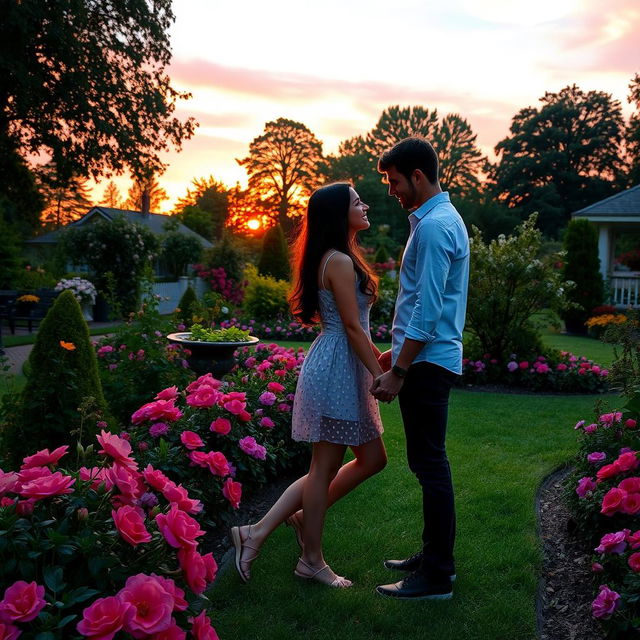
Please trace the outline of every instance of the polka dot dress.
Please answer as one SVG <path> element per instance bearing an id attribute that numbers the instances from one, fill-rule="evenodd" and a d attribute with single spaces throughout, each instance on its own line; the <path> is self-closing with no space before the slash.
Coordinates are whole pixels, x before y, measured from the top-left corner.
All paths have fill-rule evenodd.
<path id="1" fill-rule="evenodd" d="M 319 289 L 319 301 L 322 331 L 311 346 L 302 367 L 293 404 L 292 423 L 292 438 L 297 441 L 322 441 L 353 446 L 368 442 L 380 436 L 383 430 L 377 402 L 369 392 L 372 381 L 372 376 L 356 355 L 348 341 L 333 295 L 329 290 Z M 369 296 L 356 289 L 361 323 L 367 333 L 369 328 Z"/>

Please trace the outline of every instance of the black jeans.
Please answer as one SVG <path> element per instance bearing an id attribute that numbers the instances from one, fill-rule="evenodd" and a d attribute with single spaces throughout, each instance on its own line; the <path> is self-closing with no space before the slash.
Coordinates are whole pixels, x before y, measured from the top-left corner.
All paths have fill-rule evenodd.
<path id="1" fill-rule="evenodd" d="M 402 388 L 398 396 L 406 437 L 408 465 L 410 469 L 417 477 L 422 487 L 424 528 L 422 536 L 423 544 L 423 555 L 421 571 L 435 580 L 442 579 L 455 572 L 453 553 L 455 534 L 455 518 L 454 497 L 450 467 L 446 454 L 445 441 L 450 390 L 458 376 L 452 372 L 432 363 L 420 362 L 410 366 Z"/>

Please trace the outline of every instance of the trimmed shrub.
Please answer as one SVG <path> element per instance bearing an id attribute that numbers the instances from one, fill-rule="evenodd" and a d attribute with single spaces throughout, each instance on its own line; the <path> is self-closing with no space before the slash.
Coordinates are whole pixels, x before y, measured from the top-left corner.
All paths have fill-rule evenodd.
<path id="1" fill-rule="evenodd" d="M 381 264 L 386 263 L 389 259 L 389 253 L 384 245 L 379 245 L 375 253 L 373 260 L 373 264 Z"/>
<path id="2" fill-rule="evenodd" d="M 260 275 L 255 266 L 251 265 L 246 270 L 248 284 L 246 288 L 243 309 L 249 316 L 257 321 L 263 321 L 287 315 L 289 309 L 287 299 L 289 288 L 289 282 L 282 280 L 277 280 L 273 277 Z"/>
<path id="3" fill-rule="evenodd" d="M 590 316 L 592 309 L 603 303 L 604 295 L 604 288 L 602 276 L 600 272 L 600 261 L 598 255 L 598 238 L 595 226 L 587 220 L 577 219 L 570 222 L 564 235 L 564 246 L 566 253 L 563 275 L 566 280 L 574 282 L 575 286 L 568 294 L 568 298 L 575 306 L 565 309 L 561 316 L 568 332 L 586 334 L 587 330 L 585 323 Z"/>
<path id="4" fill-rule="evenodd" d="M 52 448 L 67 444 L 75 446 L 77 441 L 86 444 L 94 441 L 97 431 L 96 421 L 105 419 L 106 405 L 99 377 L 94 349 L 79 304 L 71 291 L 64 291 L 58 297 L 40 326 L 34 346 L 28 361 L 27 381 L 21 396 L 18 418 L 14 424 L 8 426 L 3 436 L 4 455 L 16 465 L 26 455 L 37 449 Z"/>
<path id="5" fill-rule="evenodd" d="M 261 255 L 258 264 L 258 270 L 261 275 L 270 276 L 278 280 L 289 280 L 290 274 L 290 268 L 287 244 L 280 224 L 277 224 L 267 230 L 264 235 Z"/>
<path id="6" fill-rule="evenodd" d="M 198 316 L 202 314 L 202 308 L 192 287 L 188 286 L 180 299 L 176 313 L 177 319 L 182 323 L 189 326 L 193 321 L 194 316 Z"/>

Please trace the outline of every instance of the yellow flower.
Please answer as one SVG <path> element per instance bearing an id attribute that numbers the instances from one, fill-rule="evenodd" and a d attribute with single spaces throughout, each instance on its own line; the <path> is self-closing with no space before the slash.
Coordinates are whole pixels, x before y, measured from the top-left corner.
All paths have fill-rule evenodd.
<path id="1" fill-rule="evenodd" d="M 75 344 L 71 342 L 66 342 L 62 340 L 59 343 L 62 348 L 66 350 L 71 351 L 75 350 L 76 348 Z"/>
<path id="2" fill-rule="evenodd" d="M 18 302 L 31 302 L 36 303 L 40 301 L 40 299 L 38 296 L 31 294 L 26 294 L 19 296 L 17 299 Z"/>

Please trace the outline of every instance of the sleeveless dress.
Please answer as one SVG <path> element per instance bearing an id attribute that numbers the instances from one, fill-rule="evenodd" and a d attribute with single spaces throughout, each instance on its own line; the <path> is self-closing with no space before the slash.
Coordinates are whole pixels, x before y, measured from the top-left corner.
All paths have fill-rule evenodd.
<path id="1" fill-rule="evenodd" d="M 349 343 L 332 291 L 321 288 L 319 292 L 319 306 L 322 330 L 311 346 L 302 366 L 293 403 L 292 420 L 292 438 L 297 441 L 317 442 L 322 441 L 351 446 L 361 445 L 378 437 L 384 433 L 377 402 L 369 392 L 373 377 L 362 363 Z M 361 324 L 368 334 L 369 328 L 370 296 L 360 291 L 354 281 Z M 322 282 L 324 281 L 324 269 L 333 254 L 324 263 Z"/>

